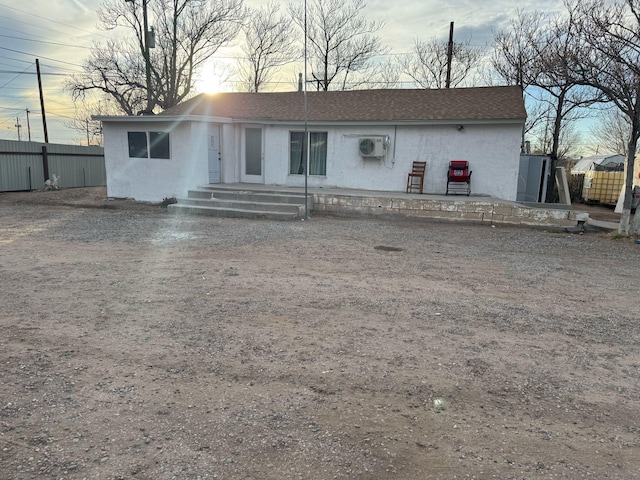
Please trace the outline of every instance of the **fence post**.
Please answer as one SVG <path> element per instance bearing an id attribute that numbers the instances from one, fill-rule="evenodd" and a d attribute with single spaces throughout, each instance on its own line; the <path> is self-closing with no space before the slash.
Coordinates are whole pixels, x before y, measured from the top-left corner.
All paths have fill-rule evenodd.
<path id="1" fill-rule="evenodd" d="M 42 145 L 42 157 L 43 165 L 44 181 L 46 182 L 49 178 L 49 169 L 48 156 L 47 149 L 46 145 Z"/>

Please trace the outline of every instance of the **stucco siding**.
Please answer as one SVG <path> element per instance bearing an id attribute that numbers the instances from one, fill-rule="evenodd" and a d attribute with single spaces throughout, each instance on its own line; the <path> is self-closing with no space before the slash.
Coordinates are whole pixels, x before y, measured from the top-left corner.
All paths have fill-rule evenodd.
<path id="1" fill-rule="evenodd" d="M 221 146 L 221 183 L 235 183 L 239 182 L 239 141 L 236 137 L 238 128 L 236 124 L 221 124 L 221 138 L 220 142 Z"/>
<path id="2" fill-rule="evenodd" d="M 326 176 L 308 176 L 309 187 L 318 187 L 405 192 L 407 176 L 413 161 L 427 161 L 424 193 L 443 194 L 446 189 L 446 175 L 449 160 L 468 160 L 473 171 L 471 185 L 473 194 L 482 194 L 507 200 L 516 200 L 521 132 L 521 125 L 514 124 L 469 124 L 460 129 L 455 125 L 413 126 L 309 126 L 309 131 L 327 131 Z M 108 196 L 113 197 L 127 197 L 145 201 L 158 201 L 171 196 L 184 197 L 189 189 L 208 183 L 208 123 L 198 121 L 184 121 L 177 124 L 169 122 L 104 122 Z M 304 186 L 304 175 L 289 175 L 289 151 L 290 131 L 303 131 L 302 125 L 275 125 L 263 124 L 263 176 L 265 184 L 294 186 Z M 220 135 L 221 163 L 220 179 L 222 183 L 242 182 L 244 129 L 246 125 L 235 123 L 221 123 Z M 171 158 L 167 160 L 129 158 L 127 131 L 170 131 Z M 359 138 L 368 136 L 383 136 L 388 138 L 388 147 L 383 158 L 362 158 L 358 151 Z"/>
<path id="3" fill-rule="evenodd" d="M 308 176 L 308 184 L 312 187 L 329 187 L 389 191 L 405 191 L 407 175 L 413 161 L 427 161 L 424 193 L 441 194 L 445 192 L 447 168 L 450 160 L 468 160 L 473 171 L 472 190 L 475 194 L 484 194 L 508 200 L 516 200 L 521 130 L 518 124 L 500 125 L 468 125 L 459 131 L 456 125 L 434 126 L 363 127 L 333 127 L 309 126 L 310 131 L 328 131 L 327 162 L 326 176 Z M 289 132 L 300 127 L 266 126 L 265 131 L 265 184 L 300 186 L 304 185 L 304 175 L 289 175 Z M 389 144 L 385 157 L 378 159 L 362 158 L 358 152 L 359 137 L 388 135 Z"/>
<path id="4" fill-rule="evenodd" d="M 207 124 L 203 122 L 184 122 L 176 126 L 169 123 L 113 123 L 105 122 L 103 126 L 105 139 L 105 160 L 107 176 L 107 196 L 119 198 L 132 198 L 143 201 L 160 201 L 165 198 L 175 196 L 185 196 L 189 188 L 207 182 L 208 177 L 207 162 Z M 170 133 L 170 159 L 130 158 L 128 148 L 128 131 L 161 131 Z"/>

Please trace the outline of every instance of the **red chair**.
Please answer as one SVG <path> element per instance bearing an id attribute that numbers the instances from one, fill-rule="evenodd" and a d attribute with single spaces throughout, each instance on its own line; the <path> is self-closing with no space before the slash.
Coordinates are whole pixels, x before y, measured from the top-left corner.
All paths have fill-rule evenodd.
<path id="1" fill-rule="evenodd" d="M 470 182 L 472 171 L 469 170 L 469 165 L 468 161 L 456 160 L 450 162 L 447 177 L 447 183 L 446 196 L 450 193 L 460 193 L 469 196 L 471 192 L 470 186 Z"/>
<path id="2" fill-rule="evenodd" d="M 419 162 L 415 161 L 417 162 L 413 162 L 412 171 L 408 175 L 407 182 L 407 186 L 406 193 L 412 193 L 413 189 L 417 189 L 419 194 L 423 194 L 423 189 L 424 179 L 426 167 L 426 162 Z"/>

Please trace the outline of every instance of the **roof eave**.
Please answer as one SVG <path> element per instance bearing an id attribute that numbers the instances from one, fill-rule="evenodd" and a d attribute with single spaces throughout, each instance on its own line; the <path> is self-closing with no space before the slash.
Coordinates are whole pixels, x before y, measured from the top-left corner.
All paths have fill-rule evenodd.
<path id="1" fill-rule="evenodd" d="M 219 117 L 196 115 L 191 114 L 189 115 L 160 115 L 138 116 L 92 116 L 92 120 L 94 120 L 109 123 L 141 123 L 139 122 L 165 123 L 169 122 L 174 123 L 178 123 L 184 121 L 201 122 L 232 123 L 233 120 L 227 117 Z"/>
<path id="2" fill-rule="evenodd" d="M 479 125 L 496 124 L 515 124 L 522 125 L 525 121 L 524 117 L 516 119 L 440 119 L 418 120 L 343 120 L 339 121 L 333 120 L 307 120 L 306 123 L 310 125 L 337 126 L 363 125 L 372 126 L 407 125 L 407 126 L 416 125 L 456 125 L 461 124 L 470 125 L 475 124 Z M 235 123 L 277 124 L 285 125 L 294 124 L 305 124 L 304 120 L 257 119 L 241 119 L 235 118 L 231 120 Z"/>
<path id="3" fill-rule="evenodd" d="M 294 119 L 281 119 L 265 118 L 261 119 L 249 118 L 235 118 L 195 115 L 158 115 L 156 116 L 92 116 L 93 120 L 109 123 L 178 123 L 186 121 L 197 122 L 229 123 L 242 124 L 248 123 L 268 125 L 278 124 L 283 125 L 295 125 L 304 124 L 306 120 Z M 521 124 L 525 123 L 525 118 L 514 118 L 512 119 L 451 119 L 373 120 L 307 120 L 306 123 L 310 125 L 337 126 L 363 125 L 372 126 L 406 125 L 406 126 L 417 125 L 427 126 L 434 125 L 452 125 L 463 124 L 467 125 L 508 124 Z"/>

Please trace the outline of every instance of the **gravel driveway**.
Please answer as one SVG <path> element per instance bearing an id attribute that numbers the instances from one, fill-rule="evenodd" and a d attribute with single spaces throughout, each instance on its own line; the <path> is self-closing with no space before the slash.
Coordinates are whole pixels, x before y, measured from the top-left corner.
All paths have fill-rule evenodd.
<path id="1" fill-rule="evenodd" d="M 640 245 L 608 234 L 572 234 L 519 227 L 320 217 L 307 222 L 278 222 L 171 216 L 156 206 L 75 197 L 75 204 L 106 208 L 73 208 L 51 201 L 38 205 L 0 194 L 0 331 L 0 477 L 10 479 L 454 479 L 640 478 Z"/>

